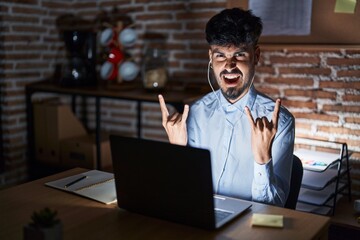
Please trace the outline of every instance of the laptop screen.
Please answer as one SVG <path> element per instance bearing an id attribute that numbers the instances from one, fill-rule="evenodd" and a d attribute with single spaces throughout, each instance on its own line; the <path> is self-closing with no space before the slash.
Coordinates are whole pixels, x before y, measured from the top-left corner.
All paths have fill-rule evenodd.
<path id="1" fill-rule="evenodd" d="M 111 135 L 110 140 L 113 165 L 116 184 L 118 207 L 134 212 L 150 216 L 204 228 L 214 228 L 215 224 L 214 215 L 213 187 L 212 182 L 210 152 L 207 150 L 175 145 L 163 142 L 133 138 Z"/>

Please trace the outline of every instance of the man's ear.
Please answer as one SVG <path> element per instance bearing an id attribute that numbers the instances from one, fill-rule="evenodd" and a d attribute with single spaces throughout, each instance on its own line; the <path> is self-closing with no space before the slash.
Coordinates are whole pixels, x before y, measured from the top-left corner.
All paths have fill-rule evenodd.
<path id="1" fill-rule="evenodd" d="M 212 52 L 210 48 L 208 54 L 209 52 L 209 62 L 212 63 Z"/>

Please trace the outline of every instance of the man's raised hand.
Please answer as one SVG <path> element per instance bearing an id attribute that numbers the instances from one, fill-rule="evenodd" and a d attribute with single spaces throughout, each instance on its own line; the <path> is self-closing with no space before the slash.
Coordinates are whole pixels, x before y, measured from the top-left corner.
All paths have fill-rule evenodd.
<path id="1" fill-rule="evenodd" d="M 186 104 L 184 107 L 183 115 L 177 112 L 173 113 L 175 114 L 169 115 L 168 109 L 167 109 L 165 101 L 162 95 L 158 95 L 160 106 L 160 107 L 162 115 L 162 124 L 168 136 L 169 140 L 170 143 L 175 144 L 181 145 L 185 146 L 187 143 L 187 131 L 186 122 L 188 115 L 189 110 L 189 106 Z"/>
<path id="2" fill-rule="evenodd" d="M 280 99 L 276 100 L 274 111 L 270 123 L 266 117 L 266 116 L 261 117 L 254 120 L 250 111 L 248 107 L 245 107 L 246 114 L 248 118 L 251 127 L 251 131 L 252 139 L 251 137 L 252 148 L 256 162 L 260 164 L 264 164 L 268 162 L 271 157 L 271 151 L 273 140 L 277 131 L 279 114 L 281 103 Z"/>

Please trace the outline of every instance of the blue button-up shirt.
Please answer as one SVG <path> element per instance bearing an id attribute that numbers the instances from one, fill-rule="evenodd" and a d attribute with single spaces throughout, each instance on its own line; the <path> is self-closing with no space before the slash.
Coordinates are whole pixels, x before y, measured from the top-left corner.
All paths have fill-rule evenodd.
<path id="1" fill-rule="evenodd" d="M 272 145 L 272 159 L 266 164 L 262 165 L 255 163 L 251 145 L 251 128 L 244 109 L 248 105 L 254 119 L 266 116 L 270 122 L 274 110 L 275 102 L 268 97 L 256 91 L 255 87 L 251 87 L 246 95 L 238 101 L 232 104 L 227 101 L 219 90 L 208 94 L 196 102 L 191 106 L 187 124 L 188 124 L 188 144 L 195 147 L 209 149 L 211 153 L 212 163 L 212 173 L 215 193 L 239 198 L 249 200 L 283 206 L 288 196 L 291 173 L 294 143 L 295 125 L 294 117 L 282 106 L 280 110 L 278 124 L 278 129 Z"/>

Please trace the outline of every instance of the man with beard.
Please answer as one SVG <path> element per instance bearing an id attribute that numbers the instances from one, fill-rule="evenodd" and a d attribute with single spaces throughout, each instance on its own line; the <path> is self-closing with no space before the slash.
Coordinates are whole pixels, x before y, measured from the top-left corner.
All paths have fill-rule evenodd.
<path id="1" fill-rule="evenodd" d="M 183 114 L 177 113 L 170 116 L 163 97 L 159 94 L 159 99 L 162 116 L 162 122 L 171 143 L 209 149 L 212 157 L 212 171 L 215 193 L 248 200 L 283 206 L 289 193 L 295 133 L 294 127 L 295 121 L 292 115 L 281 104 L 280 98 L 275 101 L 257 91 L 253 85 L 255 66 L 259 61 L 260 49 L 257 44 L 262 30 L 262 24 L 261 19 L 253 15 L 251 11 L 236 8 L 224 10 L 210 19 L 206 26 L 206 38 L 210 46 L 209 53 L 208 80 L 211 87 L 210 74 L 216 79 L 219 89 L 208 94 L 190 106 L 185 105 Z"/>

